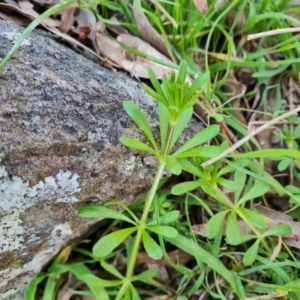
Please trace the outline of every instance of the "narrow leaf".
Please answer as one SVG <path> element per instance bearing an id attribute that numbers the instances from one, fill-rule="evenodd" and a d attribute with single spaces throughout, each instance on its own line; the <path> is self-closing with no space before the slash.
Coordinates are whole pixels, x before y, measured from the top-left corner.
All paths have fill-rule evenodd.
<path id="1" fill-rule="evenodd" d="M 145 229 L 142 234 L 142 238 L 144 247 L 148 255 L 152 258 L 156 260 L 161 259 L 163 255 L 162 251 L 160 247 L 154 240 L 147 232 Z"/>
<path id="2" fill-rule="evenodd" d="M 42 282 L 48 275 L 49 274 L 41 273 L 37 275 L 36 275 L 29 283 L 26 288 L 24 294 L 24 300 L 35 300 L 36 298 L 36 294 L 37 288 L 40 282 Z"/>
<path id="3" fill-rule="evenodd" d="M 121 285 L 123 281 L 121 280 L 105 280 L 98 277 L 93 274 L 86 274 L 83 276 L 86 282 L 90 283 L 88 284 L 97 287 L 112 287 Z"/>
<path id="4" fill-rule="evenodd" d="M 207 72 L 202 74 L 193 82 L 193 83 L 185 97 L 187 99 L 191 99 L 196 92 L 198 90 L 203 86 L 205 82 L 208 78 L 209 77 L 209 73 Z"/>
<path id="5" fill-rule="evenodd" d="M 128 228 L 116 231 L 107 235 L 102 238 L 94 245 L 93 250 L 93 254 L 97 257 L 104 257 L 111 253 L 115 248 L 119 245 L 131 234 L 137 230 L 136 227 L 130 227 L 132 228 Z"/>
<path id="6" fill-rule="evenodd" d="M 129 101 L 123 101 L 123 106 L 127 113 L 138 126 L 140 128 L 151 143 L 156 151 L 157 151 L 157 146 L 155 141 L 149 124 L 145 116 L 139 107 L 133 103 Z"/>
<path id="7" fill-rule="evenodd" d="M 172 156 L 167 155 L 165 158 L 166 165 L 167 167 L 170 172 L 171 173 L 175 175 L 180 175 L 182 171 L 180 163 L 177 160 L 177 159 Z"/>
<path id="8" fill-rule="evenodd" d="M 259 246 L 259 240 L 256 240 L 253 244 L 246 252 L 243 258 L 243 263 L 245 266 L 249 266 L 249 265 L 253 264 L 257 257 Z"/>
<path id="9" fill-rule="evenodd" d="M 188 141 L 179 149 L 174 153 L 175 156 L 186 151 L 190 149 L 198 146 L 201 144 L 202 144 L 215 137 L 219 132 L 220 127 L 217 125 L 212 125 L 202 130 L 193 137 Z"/>
<path id="10" fill-rule="evenodd" d="M 157 155 L 154 149 L 153 149 L 144 143 L 138 140 L 132 138 L 126 137 L 121 137 L 120 140 L 121 143 L 125 146 L 129 148 L 134 149 L 141 151 L 147 152 L 152 154 Z"/>
<path id="11" fill-rule="evenodd" d="M 224 210 L 216 214 L 211 218 L 210 219 L 206 225 L 205 230 L 205 231 L 207 238 L 212 239 L 216 237 L 219 234 L 223 227 L 223 223 L 226 215 L 228 212 L 228 210 Z"/>
<path id="12" fill-rule="evenodd" d="M 292 230 L 291 226 L 287 224 L 278 224 L 269 230 L 264 233 L 263 236 L 284 236 L 290 234 Z"/>
<path id="13" fill-rule="evenodd" d="M 193 113 L 193 108 L 190 108 L 184 111 L 183 112 L 178 122 L 175 126 L 173 134 L 170 145 L 170 148 L 171 150 L 179 138 L 183 131 L 187 126 L 187 125 L 190 121 Z"/>
<path id="14" fill-rule="evenodd" d="M 204 171 L 200 169 L 193 164 L 189 161 L 185 159 L 180 159 L 179 161 L 183 170 L 192 174 L 198 177 L 202 178 L 205 176 L 203 175 Z"/>
<path id="15" fill-rule="evenodd" d="M 177 247 L 192 255 L 197 259 L 198 263 L 204 263 L 214 270 L 215 272 L 219 274 L 228 282 L 235 293 L 241 298 L 242 295 L 238 288 L 236 281 L 237 276 L 235 275 L 226 268 L 220 260 L 202 248 L 192 240 L 186 237 L 179 234 L 176 238 L 172 239 L 173 238 L 163 238 L 168 241 Z"/>
<path id="16" fill-rule="evenodd" d="M 153 226 L 147 226 L 147 228 L 148 230 L 156 233 L 166 237 L 174 238 L 178 235 L 178 231 L 174 228 L 169 226 L 155 225 Z"/>
<path id="17" fill-rule="evenodd" d="M 270 187 L 270 185 L 265 182 L 259 181 L 257 183 L 253 185 L 251 189 L 238 201 L 238 204 L 239 206 L 249 200 L 252 200 L 258 197 L 262 196 L 267 192 L 269 191 Z"/>
<path id="18" fill-rule="evenodd" d="M 113 219 L 125 221 L 135 225 L 136 223 L 131 219 L 126 216 L 122 213 L 105 207 L 99 206 L 86 206 L 84 207 L 79 209 L 78 214 L 80 216 L 86 218 L 97 218 L 102 219 L 106 218 L 109 219 Z"/>
<path id="19" fill-rule="evenodd" d="M 266 228 L 267 224 L 264 218 L 260 213 L 255 210 L 252 210 L 241 207 L 238 208 L 238 209 L 246 218 L 247 219 L 256 227 L 260 229 Z"/>
<path id="20" fill-rule="evenodd" d="M 203 147 L 194 148 L 179 154 L 174 154 L 172 155 L 179 159 L 180 158 L 199 157 L 211 158 L 220 155 L 223 151 L 220 147 L 216 146 L 201 146 Z"/>
<path id="21" fill-rule="evenodd" d="M 161 152 L 164 153 L 166 145 L 168 132 L 169 124 L 169 113 L 165 105 L 159 102 L 158 108 L 159 116 L 160 131 L 161 141 Z"/>
<path id="22" fill-rule="evenodd" d="M 150 269 L 148 270 L 147 270 L 139 274 L 132 277 L 132 281 L 136 281 L 147 280 L 153 278 L 157 275 L 157 270 L 155 269 Z"/>
<path id="23" fill-rule="evenodd" d="M 171 211 L 162 216 L 159 217 L 159 224 L 167 224 L 175 221 L 179 218 L 180 214 L 180 211 L 176 210 L 172 210 L 174 211 Z M 157 223 L 156 219 L 147 223 L 147 225 L 157 225 Z"/>
<path id="24" fill-rule="evenodd" d="M 232 211 L 228 219 L 226 230 L 226 240 L 229 244 L 234 245 L 238 245 L 240 242 L 240 238 L 241 234 L 237 219 L 236 213 Z"/>
<path id="25" fill-rule="evenodd" d="M 216 182 L 225 188 L 232 191 L 236 191 L 238 188 L 238 186 L 234 181 L 228 180 L 224 178 L 219 178 Z"/>
<path id="26" fill-rule="evenodd" d="M 189 181 L 191 182 L 186 182 L 180 183 L 176 185 L 172 188 L 171 193 L 174 195 L 180 195 L 186 193 L 195 189 L 199 187 L 199 183 L 196 181 Z"/>

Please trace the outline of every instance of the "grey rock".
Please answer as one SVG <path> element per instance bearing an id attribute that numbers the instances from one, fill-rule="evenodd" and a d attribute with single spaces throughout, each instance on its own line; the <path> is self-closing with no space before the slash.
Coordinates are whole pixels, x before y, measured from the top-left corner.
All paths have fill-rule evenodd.
<path id="1" fill-rule="evenodd" d="M 99 220 L 82 219 L 77 216 L 77 209 L 88 204 L 100 204 L 110 199 L 117 199 L 128 205 L 146 194 L 155 173 L 155 168 L 150 164 L 147 155 L 127 149 L 119 143 L 119 138 L 123 135 L 143 139 L 143 136 L 132 121 L 128 118 L 122 106 L 122 101 L 130 100 L 139 105 L 148 117 L 157 137 L 158 131 L 156 104 L 142 89 L 140 83 L 124 72 L 106 69 L 92 59 L 85 57 L 84 53 L 78 53 L 43 30 L 37 29 L 26 40 L 10 62 L 0 74 L 0 268 L 0 299 L 17 299 L 16 291 L 24 289 L 24 285 L 50 261 L 62 248 L 75 242 L 95 227 Z M 0 57 L 4 58 L 23 29 L 18 25 L 0 20 Z M 185 138 L 189 138 L 201 129 L 201 124 L 194 120 L 185 134 Z"/>

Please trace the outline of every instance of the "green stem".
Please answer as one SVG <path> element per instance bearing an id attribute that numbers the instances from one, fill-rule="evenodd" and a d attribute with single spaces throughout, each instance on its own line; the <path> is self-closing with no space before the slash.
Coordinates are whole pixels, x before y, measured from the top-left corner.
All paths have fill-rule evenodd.
<path id="1" fill-rule="evenodd" d="M 137 232 L 134 243 L 131 257 L 127 259 L 129 259 L 129 263 L 126 274 L 126 278 L 129 279 L 133 276 L 133 273 L 136 262 L 141 241 L 143 231 L 145 230 L 147 218 L 152 204 L 159 184 L 159 182 L 162 176 L 163 171 L 165 167 L 165 163 L 161 162 L 158 168 L 154 181 L 150 190 L 146 198 L 146 201 L 144 209 Z M 130 280 L 126 280 L 123 284 L 116 298 L 116 300 L 121 300 L 123 295 Z"/>
<path id="2" fill-rule="evenodd" d="M 170 131 L 169 133 L 167 142 L 165 148 L 164 152 L 162 156 L 163 159 L 168 153 L 169 153 L 171 149 L 169 149 L 171 144 L 171 142 L 174 132 L 175 125 L 171 124 L 170 127 Z"/>

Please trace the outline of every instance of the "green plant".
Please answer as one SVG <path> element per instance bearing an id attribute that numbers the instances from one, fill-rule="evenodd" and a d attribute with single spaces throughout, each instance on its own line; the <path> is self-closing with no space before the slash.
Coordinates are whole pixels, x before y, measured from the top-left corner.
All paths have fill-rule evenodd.
<path id="1" fill-rule="evenodd" d="M 141 110 L 134 103 L 124 102 L 124 108 L 128 114 L 143 132 L 151 146 L 141 141 L 126 137 L 119 139 L 125 146 L 155 155 L 159 162 L 158 169 L 152 186 L 146 198 L 142 216 L 139 220 L 127 207 L 126 210 L 130 217 L 105 207 L 97 207 L 93 206 L 85 207 L 79 210 L 79 215 L 83 217 L 95 218 L 104 217 L 124 221 L 132 225 L 131 227 L 111 233 L 99 240 L 93 247 L 93 254 L 97 257 L 104 258 L 127 238 L 135 232 L 133 242 L 129 244 L 127 251 L 128 264 L 125 278 L 121 277 L 119 283 L 121 287 L 116 299 L 120 299 L 128 297 L 137 298 L 133 283 L 136 279 L 144 280 L 144 274 L 133 275 L 136 260 L 141 241 L 149 256 L 155 259 L 160 259 L 163 255 L 163 251 L 150 234 L 156 234 L 162 239 L 184 244 L 185 238 L 179 235 L 175 229 L 165 225 L 176 220 L 179 215 L 178 211 L 172 211 L 160 217 L 156 211 L 156 221 L 147 221 L 148 216 L 153 202 L 156 198 L 157 189 L 165 167 L 167 167 L 170 173 L 177 175 L 181 173 L 182 168 L 181 159 L 201 155 L 208 157 L 215 155 L 217 147 L 209 146 L 199 148 L 198 146 L 214 138 L 220 129 L 216 124 L 202 130 L 177 150 L 172 152 L 175 144 L 192 117 L 192 108 L 201 93 L 200 88 L 208 78 L 208 74 L 201 74 L 191 86 L 187 81 L 187 66 L 184 61 L 180 66 L 178 74 L 173 73 L 168 79 L 165 75 L 160 85 L 153 72 L 149 69 L 149 77 L 154 89 L 144 85 L 145 90 L 159 102 L 160 148 L 155 140 L 148 122 Z M 208 253 L 205 253 L 206 257 L 211 257 L 210 265 L 215 271 L 225 275 L 235 292 L 239 293 L 231 275 L 226 269 L 222 267 L 216 259 Z M 194 245 L 196 251 L 204 254 L 204 250 Z M 108 202 L 106 205 L 117 204 Z"/>
<path id="2" fill-rule="evenodd" d="M 169 264 L 182 275 L 176 291 L 164 291 L 170 295 L 189 298 L 194 292 L 204 288 L 215 299 L 230 299 L 232 292 L 245 299 L 300 298 L 299 281 L 300 269 L 298 253 L 284 245 L 274 262 L 269 261 L 277 246 L 277 240 L 291 231 L 289 226 L 285 224 L 266 230 L 266 219 L 253 208 L 257 199 L 263 200 L 269 191 L 288 196 L 294 213 L 300 205 L 300 190 L 295 186 L 281 186 L 263 167 L 265 158 L 280 160 L 279 169 L 285 169 L 292 164 L 299 165 L 300 154 L 297 150 L 298 126 L 293 133 L 289 133 L 288 128 L 283 128 L 283 137 L 290 149 L 266 149 L 253 151 L 253 145 L 259 149 L 260 145 L 254 138 L 243 146 L 242 153 L 235 152 L 205 169 L 200 166 L 208 158 L 217 156 L 229 146 L 223 129 L 219 136 L 220 146 L 198 146 L 213 139 L 219 131 L 219 127 L 215 125 L 206 128 L 180 148 L 176 149 L 176 142 L 191 118 L 193 105 L 201 93 L 199 89 L 204 87 L 205 93 L 202 104 L 205 113 L 233 130 L 238 140 L 248 134 L 247 129 L 235 115 L 236 111 L 251 111 L 251 109 L 238 107 L 227 101 L 228 94 L 223 87 L 234 68 L 249 68 L 257 82 L 264 83 L 275 76 L 278 90 L 276 112 L 272 114 L 265 109 L 266 103 L 258 114 L 268 115 L 274 118 L 282 113 L 280 89 L 281 80 L 288 74 L 289 78 L 299 76 L 299 36 L 288 33 L 255 41 L 255 50 L 250 50 L 243 41 L 247 34 L 266 31 L 270 28 L 288 28 L 292 22 L 299 25 L 299 20 L 293 17 L 300 8 L 286 0 L 262 1 L 235 0 L 226 5 L 215 8 L 217 0 L 209 1 L 209 10 L 201 16 L 194 8 L 192 1 L 161 1 L 162 7 L 169 13 L 179 26 L 175 28 L 161 13 L 158 8 L 147 1 L 134 1 L 133 4 L 143 4 L 143 10 L 152 24 L 164 38 L 169 50 L 172 45 L 187 62 L 191 75 L 198 74 L 201 67 L 211 74 L 203 73 L 191 87 L 186 78 L 187 68 L 184 62 L 179 68 L 174 62 L 166 65 L 180 71 L 169 78 L 164 77 L 160 85 L 151 71 L 149 75 L 153 88 L 145 86 L 146 91 L 158 101 L 160 132 L 160 141 L 156 141 L 146 118 L 138 107 L 131 103 L 124 101 L 124 108 L 146 136 L 147 142 L 124 137 L 120 140 L 125 146 L 152 154 L 160 161 L 157 174 L 147 198 L 130 208 L 110 200 L 102 207 L 92 206 L 80 209 L 79 214 L 83 217 L 111 217 L 114 231 L 98 241 L 91 252 L 76 247 L 74 251 L 79 252 L 89 258 L 86 263 L 95 263 L 112 276 L 113 280 L 105 280 L 94 275 L 81 264 L 75 266 L 66 262 L 57 263 L 51 267 L 47 273 L 38 276 L 27 291 L 36 289 L 36 283 L 46 278 L 46 290 L 53 296 L 61 282 L 60 275 L 69 271 L 86 284 L 91 291 L 71 291 L 75 294 L 93 295 L 99 299 L 140 299 L 138 286 L 141 282 L 161 291 L 155 281 L 155 271 L 136 274 L 134 268 L 138 250 L 142 245 L 150 257 L 157 259 L 163 256 Z M 140 34 L 132 13 L 124 1 L 101 1 L 99 10 L 94 9 L 98 1 L 86 1 L 83 5 L 92 9 L 100 20 L 109 24 L 123 25 L 136 34 Z M 189 210 L 192 205 L 203 208 L 209 220 L 206 226 L 205 237 L 201 239 L 193 234 L 189 217 Z M 157 191 L 165 168 L 171 173 L 177 175 L 183 170 L 193 174 L 195 180 L 181 183 L 173 187 L 171 191 Z M 198 263 L 193 268 L 180 265 L 169 259 L 166 248 L 171 244 L 192 255 Z M 111 258 L 126 249 L 127 269 L 125 275 L 109 264 Z M 111 11 L 121 13 L 125 21 L 113 21 L 109 18 Z M 124 212 L 120 213 L 110 209 L 110 205 L 121 206 Z M 242 233 L 240 226 L 242 220 L 251 233 Z M 200 67 L 194 62 L 200 56 L 205 62 Z M 236 14 L 231 23 L 226 19 L 231 11 Z M 132 51 L 135 55 L 145 57 L 142 53 L 126 47 L 126 51 Z M 245 93 L 246 101 L 255 94 L 256 90 Z M 178 203 L 184 207 L 184 212 L 178 212 Z M 294 175 L 299 181 L 300 175 L 296 169 Z M 158 63 L 167 64 L 159 60 L 146 56 Z M 217 103 L 218 108 L 213 108 L 213 102 Z M 213 278 L 213 284 L 206 278 Z M 292 121 L 297 124 L 296 116 Z M 202 196 L 193 191 L 202 192 Z M 243 26 L 238 26 L 241 19 Z"/>

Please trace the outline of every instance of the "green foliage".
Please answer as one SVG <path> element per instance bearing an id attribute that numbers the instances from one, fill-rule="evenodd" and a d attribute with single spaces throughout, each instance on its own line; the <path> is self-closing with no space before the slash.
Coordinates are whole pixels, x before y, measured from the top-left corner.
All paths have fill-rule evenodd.
<path id="1" fill-rule="evenodd" d="M 161 290 L 153 283 L 157 272 L 151 269 L 135 275 L 135 265 L 139 249 L 144 249 L 152 259 L 165 259 L 182 277 L 176 291 L 176 299 L 190 299 L 197 291 L 205 289 L 213 299 L 228 299 L 234 297 L 249 299 L 273 299 L 274 295 L 294 299 L 300 299 L 299 279 L 300 267 L 295 254 L 285 245 L 274 261 L 270 261 L 279 238 L 291 233 L 291 227 L 285 223 L 269 228 L 267 219 L 255 210 L 255 202 L 264 200 L 266 193 L 274 192 L 281 196 L 287 195 L 294 211 L 293 217 L 299 221 L 300 189 L 293 185 L 283 186 L 263 168 L 263 159 L 279 160 L 278 170 L 287 170 L 292 164 L 298 167 L 292 172 L 296 180 L 300 181 L 300 157 L 297 140 L 300 136 L 300 122 L 293 118 L 296 127 L 292 130 L 285 124 L 279 137 L 287 144 L 287 149 L 260 149 L 260 145 L 254 138 L 243 146 L 242 153 L 234 153 L 204 169 L 200 165 L 210 158 L 218 156 L 230 146 L 220 131 L 220 125 L 210 125 L 180 146 L 178 142 L 184 130 L 192 118 L 194 105 L 204 91 L 207 102 L 201 104 L 208 118 L 234 129 L 239 139 L 247 134 L 247 129 L 236 117 L 234 112 L 237 108 L 229 102 L 223 87 L 233 67 L 249 68 L 260 84 L 275 75 L 300 76 L 299 57 L 299 37 L 288 33 L 269 38 L 266 43 L 258 41 L 256 51 L 251 53 L 241 45 L 234 45 L 234 38 L 264 31 L 270 28 L 285 28 L 300 22 L 287 12 L 292 7 L 294 15 L 299 9 L 287 1 L 257 1 L 235 0 L 226 5 L 215 8 L 216 1 L 210 1 L 208 11 L 202 15 L 196 10 L 192 1 L 160 1 L 160 5 L 172 16 L 178 27 L 172 26 L 155 6 L 145 1 L 133 1 L 134 8 L 145 12 L 151 23 L 164 37 L 169 53 L 173 57 L 170 43 L 177 50 L 183 59 L 181 64 L 167 63 L 126 47 L 127 51 L 175 69 L 170 77 L 164 76 L 159 83 L 153 71 L 149 70 L 150 85 L 143 84 L 144 88 L 158 103 L 159 139 L 155 139 L 150 123 L 140 108 L 131 102 L 125 101 L 122 106 L 144 135 L 144 140 L 137 140 L 130 137 L 121 137 L 120 141 L 126 147 L 154 155 L 159 163 L 156 176 L 147 197 L 128 208 L 116 201 L 109 201 L 103 206 L 87 206 L 79 210 L 78 215 L 85 218 L 109 218 L 113 220 L 113 231 L 104 236 L 94 245 L 92 252 L 77 247 L 74 249 L 89 258 L 88 263 L 96 263 L 114 279 L 107 280 L 96 276 L 83 263 L 67 264 L 67 255 L 63 255 L 51 265 L 47 273 L 41 273 L 33 279 L 26 290 L 25 299 L 35 299 L 38 283 L 45 281 L 44 299 L 53 299 L 62 282 L 62 274 L 69 272 L 87 285 L 90 292 L 71 291 L 76 295 L 82 294 L 100 299 L 141 299 L 138 281 L 171 295 L 170 290 Z M 140 35 L 132 13 L 125 0 L 117 1 L 101 1 L 101 13 L 95 9 L 98 1 L 85 1 L 80 4 L 94 11 L 98 19 L 107 24 L 121 25 Z M 202 238 L 194 235 L 189 215 L 193 207 L 201 207 L 208 219 Z M 171 260 L 166 249 L 170 244 L 192 255 L 198 264 L 191 269 Z M 194 179 L 176 184 L 171 190 L 157 191 L 167 180 L 162 177 L 166 169 L 173 175 L 180 175 L 183 171 L 192 175 Z M 33 27 L 47 15 L 69 3 L 65 1 L 44 14 L 24 33 L 0 68 L 4 66 L 17 48 Z M 127 254 L 126 274 L 122 274 L 109 260 L 121 251 Z M 200 55 L 204 56 L 204 73 L 194 61 Z M 123 15 L 123 21 L 114 21 L 110 17 L 112 11 Z M 265 55 L 271 56 L 279 53 L 283 56 L 278 60 L 265 60 Z M 253 281 L 258 272 L 266 277 L 265 282 Z M 275 118 L 280 112 L 280 104 L 275 113 L 260 112 Z M 229 12 L 234 12 L 235 18 L 230 22 L 226 19 Z M 110 206 L 119 206 L 125 212 L 114 211 Z M 207 282 L 207 278 L 214 278 L 214 288 Z M 212 107 L 211 98 L 217 104 L 217 108 Z M 237 25 L 242 18 L 243 26 Z M 254 144 L 257 150 L 252 150 Z"/>

